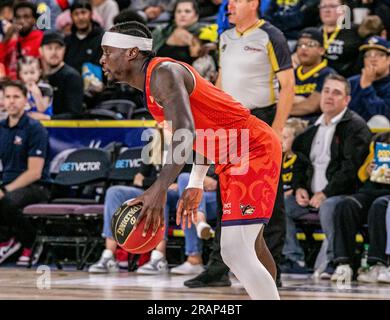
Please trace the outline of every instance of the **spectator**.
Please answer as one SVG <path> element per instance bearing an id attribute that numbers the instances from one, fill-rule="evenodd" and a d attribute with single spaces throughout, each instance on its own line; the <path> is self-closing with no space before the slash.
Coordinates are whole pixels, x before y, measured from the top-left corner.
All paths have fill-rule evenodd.
<path id="1" fill-rule="evenodd" d="M 102 18 L 103 22 L 103 28 L 106 30 L 110 29 L 113 25 L 113 20 L 115 16 L 119 13 L 119 8 L 117 2 L 113 0 L 91 0 L 91 3 L 93 8 L 99 15 Z"/>
<path id="2" fill-rule="evenodd" d="M 390 1 L 388 0 L 362 0 L 362 3 L 369 7 L 370 8 L 372 13 L 379 16 L 384 23 L 386 31 L 387 31 L 387 40 L 390 40 L 389 38 L 390 34 Z"/>
<path id="3" fill-rule="evenodd" d="M 387 41 L 377 36 L 373 36 L 359 49 L 364 52 L 364 67 L 360 75 L 350 78 L 352 99 L 349 105 L 350 109 L 356 112 L 368 122 L 373 116 L 380 115 L 390 120 L 390 43 Z"/>
<path id="4" fill-rule="evenodd" d="M 22 57 L 18 62 L 18 75 L 25 85 L 28 90 L 28 103 L 30 107 L 28 114 L 31 117 L 37 120 L 49 120 L 53 113 L 52 107 L 53 99 L 53 90 L 51 86 L 41 80 L 42 71 L 39 60 L 33 57 L 27 57 Z"/>
<path id="5" fill-rule="evenodd" d="M 156 136 L 157 130 L 153 130 L 153 138 L 151 146 L 152 153 L 149 164 L 142 163 L 140 170 L 134 177 L 133 186 L 113 186 L 108 189 L 106 194 L 104 210 L 104 220 L 103 235 L 106 245 L 101 257 L 98 262 L 89 267 L 89 273 L 106 273 L 117 272 L 119 268 L 114 258 L 114 254 L 117 248 L 117 244 L 113 237 L 111 229 L 111 222 L 112 216 L 117 208 L 125 201 L 135 198 L 141 194 L 154 183 L 161 169 L 162 157 L 162 153 L 160 139 Z M 137 272 L 143 274 L 159 274 L 168 272 L 168 264 L 165 257 L 166 243 L 168 236 L 169 213 L 172 209 L 175 210 L 178 199 L 177 184 L 172 184 L 168 190 L 167 199 L 165 210 L 165 236 L 156 249 L 152 251 L 151 258 L 149 262 L 138 269 Z"/>
<path id="6" fill-rule="evenodd" d="M 173 274 L 180 274 L 184 275 L 193 274 L 198 274 L 204 271 L 202 257 L 202 244 L 201 239 L 208 240 L 211 236 L 211 227 L 205 220 L 211 220 L 216 218 L 217 206 L 217 196 L 216 198 L 217 180 L 209 175 L 205 177 L 204 186 L 204 192 L 197 214 L 197 220 L 196 224 L 192 224 L 191 228 L 184 228 L 185 240 L 185 253 L 187 256 L 187 260 L 182 264 L 169 270 Z M 178 178 L 179 197 L 181 196 L 188 184 L 190 176 L 190 173 L 181 173 Z"/>
<path id="7" fill-rule="evenodd" d="M 18 2 L 14 7 L 14 24 L 6 23 L 4 26 L 5 35 L 0 43 L 0 63 L 3 63 L 6 69 L 7 76 L 13 79 L 17 79 L 17 61 L 20 56 L 30 56 L 39 57 L 39 49 L 43 36 L 43 32 L 34 28 L 38 17 L 36 6 L 30 2 Z"/>
<path id="8" fill-rule="evenodd" d="M 269 21 L 281 30 L 285 35 L 288 40 L 297 40 L 300 32 L 305 28 L 318 25 L 320 22 L 318 18 L 319 14 L 318 10 L 319 0 L 307 0 L 285 1 L 272 0 L 265 14 L 264 18 Z"/>
<path id="9" fill-rule="evenodd" d="M 48 149 L 48 134 L 45 128 L 37 121 L 28 117 L 23 109 L 27 103 L 27 90 L 22 83 L 16 81 L 4 84 L 4 100 L 5 108 L 9 115 L 7 119 L 0 122 L 0 156 L 3 166 L 2 184 L 0 188 L 0 217 L 3 226 L 13 231 L 13 237 L 6 242 L 1 244 L 0 253 L 0 264 L 23 247 L 23 251 L 17 262 L 18 265 L 29 265 L 32 253 L 31 249 L 35 238 L 35 230 L 31 223 L 22 213 L 24 207 L 31 204 L 48 201 L 49 197 L 49 192 L 47 185 L 50 181 L 49 174 Z M 33 264 L 37 262 L 35 258 Z"/>
<path id="10" fill-rule="evenodd" d="M 295 139 L 292 150 L 298 157 L 294 165 L 292 185 L 295 195 L 290 196 L 285 200 L 287 224 L 287 233 L 283 253 L 287 260 L 283 271 L 287 273 L 307 273 L 303 251 L 296 238 L 296 228 L 294 220 L 312 211 L 318 210 L 322 229 L 325 233 L 327 241 L 323 242 L 322 250 L 327 253 L 328 266 L 324 272 L 319 272 L 321 278 L 329 278 L 333 271 L 331 263 L 333 259 L 333 244 L 334 230 L 333 226 L 335 206 L 347 195 L 355 191 L 358 183 L 357 172 L 366 157 L 371 134 L 369 129 L 364 120 L 347 108 L 350 97 L 349 84 L 343 77 L 336 75 L 329 75 L 325 82 L 322 90 L 320 106 L 323 113 L 319 119 L 303 133 Z"/>
<path id="11" fill-rule="evenodd" d="M 320 110 L 320 103 L 322 87 L 325 79 L 330 73 L 334 73 L 334 70 L 328 67 L 326 61 L 323 60 L 323 55 L 325 54 L 325 50 L 323 46 L 323 37 L 320 31 L 315 28 L 307 28 L 301 32 L 298 41 L 297 55 L 301 65 L 295 69 L 295 79 L 296 83 L 295 90 L 295 97 L 292 111 L 291 111 L 290 115 L 304 117 L 305 119 L 312 120 L 319 116 Z"/>
<path id="12" fill-rule="evenodd" d="M 99 60 L 102 54 L 101 45 L 101 40 L 104 32 L 105 31 L 92 20 L 92 8 L 87 0 L 78 0 L 70 8 L 72 20 L 73 21 L 72 34 L 65 38 L 66 51 L 65 56 L 65 63 L 77 70 L 81 75 L 84 62 L 85 63 L 91 63 L 99 66 Z"/>
<path id="13" fill-rule="evenodd" d="M 13 20 L 13 12 L 14 0 L 2 0 L 0 4 L 0 21 L 3 20 L 10 22 Z"/>
<path id="14" fill-rule="evenodd" d="M 176 0 L 132 0 L 131 2 L 130 9 L 137 12 L 146 22 L 162 22 L 169 21 L 171 17 L 171 12 L 174 11 L 173 7 Z"/>
<path id="15" fill-rule="evenodd" d="M 63 114 L 79 114 L 82 112 L 83 90 L 83 82 L 81 76 L 75 69 L 64 63 L 65 45 L 63 37 L 59 34 L 51 31 L 44 36 L 40 50 L 41 53 L 45 76 L 47 77 L 49 83 L 53 88 L 53 113 L 54 117 Z"/>
<path id="16" fill-rule="evenodd" d="M 71 35 L 72 33 L 72 29 L 73 23 L 70 11 L 70 9 L 67 9 L 59 15 L 58 16 L 55 23 L 55 27 L 57 31 L 61 33 L 65 36 Z M 92 15 L 92 20 L 102 27 L 104 25 L 103 20 L 98 14 L 95 10 L 93 10 Z"/>
<path id="17" fill-rule="evenodd" d="M 383 23 L 380 17 L 378 16 L 367 16 L 363 21 L 359 27 L 358 29 L 358 33 L 361 38 L 367 40 L 372 37 L 374 36 L 378 36 L 386 40 L 387 38 L 387 32 Z"/>
<path id="18" fill-rule="evenodd" d="M 192 35 L 198 32 L 200 28 L 198 21 L 199 17 L 199 9 L 196 0 L 177 0 L 174 10 L 174 20 L 168 25 L 164 27 L 158 27 L 153 32 L 153 42 L 154 50 L 157 54 L 157 56 L 168 57 L 190 64 L 195 60 L 190 56 L 189 47 L 192 39 Z"/>
<path id="19" fill-rule="evenodd" d="M 298 118 L 289 118 L 287 121 L 282 133 L 282 149 L 283 155 L 282 176 L 284 196 L 285 198 L 293 194 L 293 191 L 291 183 L 292 181 L 294 164 L 298 156 L 294 154 L 292 150 L 292 146 L 293 142 L 297 136 L 303 132 L 307 126 L 307 122 L 302 120 Z"/>
<path id="20" fill-rule="evenodd" d="M 369 248 L 368 253 L 368 264 L 372 266 L 367 270 L 360 270 L 357 280 L 363 282 L 378 282 L 383 278 L 386 282 L 390 282 L 386 269 L 388 265 L 388 257 L 386 254 L 386 230 L 386 211 L 390 198 L 390 184 L 375 182 L 371 181 L 371 179 L 367 179 L 364 184 L 357 193 L 346 198 L 336 206 L 335 215 L 334 261 L 337 267 L 331 278 L 332 281 L 343 280 L 346 284 L 352 281 L 355 269 L 354 262 L 356 246 L 355 237 L 360 228 L 368 221 Z M 378 142 L 390 143 L 390 133 L 385 133 L 374 139 L 375 143 Z M 367 166 L 367 167 L 367 175 L 370 176 L 374 166 Z M 387 169 L 386 176 L 390 183 L 390 169 Z"/>
<path id="21" fill-rule="evenodd" d="M 343 0 L 321 0 L 320 7 L 320 16 L 322 23 L 321 32 L 323 32 L 324 38 L 324 45 L 326 52 L 326 57 L 328 61 L 328 66 L 334 69 L 338 73 L 345 77 L 349 77 L 357 73 L 356 62 L 358 57 L 357 53 L 362 41 L 357 32 L 356 26 L 352 26 L 352 28 L 342 28 L 338 26 L 338 22 L 344 14 L 340 7 L 343 3 Z"/>
<path id="22" fill-rule="evenodd" d="M 191 43 L 189 48 L 191 57 L 195 59 L 192 65 L 199 73 L 202 77 L 214 83 L 217 77 L 217 73 L 216 66 L 214 59 L 209 53 L 209 51 L 214 49 L 215 44 L 218 38 L 217 31 L 217 25 L 212 25 L 201 28 L 197 34 L 192 37 Z"/>

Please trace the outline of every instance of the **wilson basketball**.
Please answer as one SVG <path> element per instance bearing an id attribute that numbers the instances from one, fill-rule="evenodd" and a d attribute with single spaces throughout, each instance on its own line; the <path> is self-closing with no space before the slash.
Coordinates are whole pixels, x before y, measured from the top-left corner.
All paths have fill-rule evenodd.
<path id="1" fill-rule="evenodd" d="M 132 200 L 128 200 L 117 209 L 114 214 L 111 221 L 111 227 L 114 238 L 120 247 L 129 252 L 135 254 L 140 254 L 148 252 L 154 249 L 164 237 L 164 228 L 159 228 L 154 236 L 152 236 L 152 227 L 150 227 L 145 237 L 142 236 L 143 231 L 146 219 L 142 219 L 135 230 L 133 229 L 134 225 L 137 220 L 142 208 L 142 204 L 137 204 L 132 206 L 128 206 L 127 203 Z"/>

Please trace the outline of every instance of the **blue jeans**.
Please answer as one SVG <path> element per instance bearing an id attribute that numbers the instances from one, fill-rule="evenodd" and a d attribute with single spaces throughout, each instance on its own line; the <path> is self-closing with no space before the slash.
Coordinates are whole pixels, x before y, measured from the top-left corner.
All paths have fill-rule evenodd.
<path id="1" fill-rule="evenodd" d="M 185 236 L 185 255 L 190 256 L 201 254 L 202 250 L 202 241 L 198 238 L 195 225 L 193 223 L 190 229 L 185 228 L 184 232 Z M 201 202 L 199 206 L 198 211 L 204 212 L 206 219 L 211 220 L 216 218 L 217 208 L 217 201 L 216 192 L 204 192 Z M 177 180 L 179 192 L 179 196 L 181 196 L 188 184 L 190 173 L 183 173 L 179 175 Z"/>
<path id="2" fill-rule="evenodd" d="M 113 214 L 118 207 L 124 202 L 130 199 L 135 198 L 142 194 L 144 191 L 143 189 L 135 187 L 121 186 L 113 186 L 108 189 L 106 195 L 104 207 L 104 221 L 103 232 L 102 236 L 105 238 L 113 238 L 111 227 L 111 221 Z M 164 214 L 165 220 L 165 232 L 164 239 L 167 240 L 168 238 L 168 233 L 169 213 L 175 210 L 177 204 L 178 198 L 178 191 L 168 190 L 167 195 L 167 202 L 165 208 Z"/>
<path id="3" fill-rule="evenodd" d="M 283 249 L 283 253 L 286 258 L 293 261 L 304 261 L 304 253 L 296 237 L 296 225 L 294 220 L 304 215 L 309 213 L 309 208 L 299 206 L 296 201 L 295 196 L 291 195 L 285 199 L 285 205 L 287 224 L 285 243 Z M 326 236 L 327 241 L 323 243 L 324 249 L 326 249 L 326 253 L 327 261 L 332 261 L 334 256 L 333 250 L 334 234 L 334 214 L 336 205 L 346 197 L 341 195 L 328 198 L 324 201 L 319 209 L 319 215 L 322 228 Z"/>

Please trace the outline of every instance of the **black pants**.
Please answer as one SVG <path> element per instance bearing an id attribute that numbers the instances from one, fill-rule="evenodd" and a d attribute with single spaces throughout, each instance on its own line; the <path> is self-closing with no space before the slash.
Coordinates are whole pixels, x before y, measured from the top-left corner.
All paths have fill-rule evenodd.
<path id="1" fill-rule="evenodd" d="M 43 202 L 47 202 L 49 199 L 49 192 L 46 187 L 38 185 L 32 185 L 7 193 L 0 201 L 0 224 L 8 229 L 8 234 L 15 236 L 17 240 L 21 242 L 24 248 L 31 248 L 35 238 L 35 229 L 27 218 L 23 216 L 22 211 L 25 206 L 36 203 Z"/>
<path id="2" fill-rule="evenodd" d="M 335 262 L 339 264 L 348 264 L 353 265 L 355 259 L 356 241 L 356 235 L 364 224 L 368 222 L 369 242 L 370 243 L 368 255 L 370 264 L 381 262 L 387 265 L 387 257 L 385 253 L 386 245 L 386 211 L 388 203 L 385 197 L 380 197 L 359 193 L 345 199 L 336 206 L 335 219 L 335 235 L 334 244 Z"/>
<path id="3" fill-rule="evenodd" d="M 282 260 L 282 251 L 285 239 L 286 226 L 284 202 L 283 185 L 280 177 L 273 213 L 271 218 L 268 224 L 264 230 L 264 237 L 267 245 L 276 263 L 279 272 L 279 266 Z M 210 259 L 208 265 L 208 269 L 210 272 L 214 271 L 220 274 L 227 273 L 229 269 L 223 262 L 220 252 L 220 247 L 221 227 L 220 223 L 222 216 L 222 209 L 220 195 L 218 186 L 218 212 L 217 227 L 215 231 L 215 237 L 213 245 L 213 250 L 210 255 Z M 252 110 L 251 113 L 271 126 L 275 116 L 276 110 L 276 106 L 272 106 L 265 108 Z"/>

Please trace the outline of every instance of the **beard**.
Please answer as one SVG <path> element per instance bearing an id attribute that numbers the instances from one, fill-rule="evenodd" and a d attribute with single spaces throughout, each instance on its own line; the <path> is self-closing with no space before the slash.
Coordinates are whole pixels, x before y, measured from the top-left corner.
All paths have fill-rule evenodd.
<path id="1" fill-rule="evenodd" d="M 21 37 L 25 37 L 26 36 L 34 29 L 32 27 L 27 29 L 24 28 L 20 29 L 19 34 Z"/>

